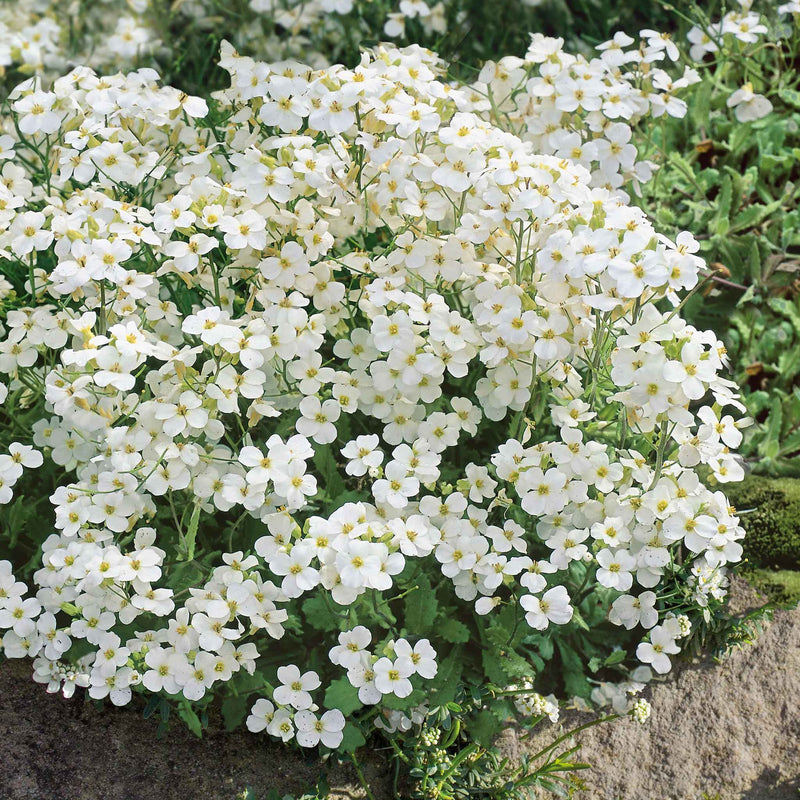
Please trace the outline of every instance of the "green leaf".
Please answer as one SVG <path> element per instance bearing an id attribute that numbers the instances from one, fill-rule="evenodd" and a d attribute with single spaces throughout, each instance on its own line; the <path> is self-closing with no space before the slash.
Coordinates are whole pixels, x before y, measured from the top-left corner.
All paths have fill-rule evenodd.
<path id="1" fill-rule="evenodd" d="M 781 444 L 780 451 L 780 455 L 785 456 L 792 455 L 800 451 L 800 431 L 796 431 L 787 437 L 786 437 Z"/>
<path id="2" fill-rule="evenodd" d="M 525 644 L 531 646 L 540 655 L 543 660 L 548 661 L 553 657 L 554 649 L 554 645 L 552 637 L 539 634 L 532 634 L 525 638 Z"/>
<path id="3" fill-rule="evenodd" d="M 717 235 L 724 236 L 728 231 L 730 227 L 730 215 L 732 200 L 732 181 L 730 176 L 724 176 L 719 195 L 717 199 L 717 210 L 713 226 L 713 230 Z"/>
<path id="4" fill-rule="evenodd" d="M 621 649 L 614 651 L 605 659 L 604 664 L 607 666 L 611 666 L 620 663 L 625 660 L 627 655 L 626 651 Z"/>
<path id="5" fill-rule="evenodd" d="M 760 282 L 762 273 L 762 259 L 760 250 L 757 239 L 753 237 L 750 247 L 748 257 L 749 270 L 751 279 L 754 283 Z"/>
<path id="6" fill-rule="evenodd" d="M 178 706 L 177 711 L 180 718 L 184 721 L 191 732 L 200 739 L 202 736 L 202 725 L 199 717 L 188 700 L 183 699 Z"/>
<path id="7" fill-rule="evenodd" d="M 429 684 L 431 692 L 431 706 L 439 706 L 454 701 L 463 667 L 462 646 L 455 646 L 448 656 L 439 664 L 437 675 Z"/>
<path id="8" fill-rule="evenodd" d="M 196 542 L 196 538 L 198 530 L 201 507 L 198 502 L 193 509 L 189 524 L 184 540 L 184 544 L 186 556 L 185 560 L 190 561 L 194 558 Z"/>
<path id="9" fill-rule="evenodd" d="M 358 690 L 352 686 L 346 676 L 332 682 L 328 687 L 325 693 L 324 702 L 326 708 L 331 709 L 339 709 L 346 717 L 361 707 L 362 704 L 358 697 Z"/>
<path id="10" fill-rule="evenodd" d="M 713 83 L 709 79 L 701 82 L 695 94 L 694 101 L 690 107 L 692 121 L 696 129 L 707 128 L 709 113 L 711 106 L 711 95 L 713 87 Z"/>
<path id="11" fill-rule="evenodd" d="M 736 154 L 743 154 L 749 147 L 752 140 L 752 129 L 747 125 L 738 124 L 734 126 L 733 131 L 729 140 L 729 146 L 731 151 Z"/>
<path id="12" fill-rule="evenodd" d="M 589 626 L 584 619 L 582 615 L 576 607 L 573 611 L 573 615 L 572 622 L 576 624 L 580 628 L 587 632 L 591 630 Z"/>
<path id="13" fill-rule="evenodd" d="M 778 208 L 783 200 L 779 199 L 767 205 L 755 204 L 748 206 L 736 215 L 731 222 L 728 233 L 733 233 L 744 230 L 753 228 L 758 225 Z"/>
<path id="14" fill-rule="evenodd" d="M 782 406 L 777 402 L 773 407 L 768 419 L 766 437 L 759 448 L 759 450 L 765 458 L 773 459 L 777 456 L 780 449 L 780 440 L 782 424 Z"/>
<path id="15" fill-rule="evenodd" d="M 489 652 L 499 668 L 504 677 L 500 682 L 506 679 L 527 678 L 532 676 L 536 670 L 540 670 L 544 665 L 540 658 L 533 653 L 528 653 L 526 657 L 517 652 L 510 641 L 509 631 L 504 625 L 493 624 L 486 632 L 484 645 L 485 653 Z M 498 682 L 495 678 L 491 678 L 494 682 Z"/>
<path id="16" fill-rule="evenodd" d="M 416 582 L 418 587 L 404 597 L 405 625 L 407 629 L 417 635 L 429 632 L 432 628 L 438 609 L 438 605 L 435 592 L 427 578 L 421 575 Z"/>
<path id="17" fill-rule="evenodd" d="M 768 302 L 769 307 L 778 314 L 787 318 L 791 323 L 797 333 L 800 334 L 800 311 L 796 305 L 788 299 L 781 297 L 773 297 Z"/>
<path id="18" fill-rule="evenodd" d="M 470 638 L 470 632 L 468 627 L 463 623 L 451 617 L 440 617 L 436 626 L 436 632 L 437 636 L 448 642 L 455 643 L 466 643 Z"/>
<path id="19" fill-rule="evenodd" d="M 247 716 L 250 705 L 247 695 L 231 695 L 223 699 L 221 705 L 221 710 L 226 731 L 231 731 L 239 727 Z"/>
<path id="20" fill-rule="evenodd" d="M 305 600 L 302 604 L 303 612 L 309 625 L 317 630 L 324 631 L 337 631 L 341 629 L 340 618 L 330 608 L 323 598 L 319 595 Z"/>
<path id="21" fill-rule="evenodd" d="M 778 90 L 778 97 L 786 103 L 796 108 L 800 109 L 800 92 L 789 88 L 784 88 Z"/>
<path id="22" fill-rule="evenodd" d="M 323 446 L 316 450 L 313 458 L 313 462 L 322 477 L 322 487 L 326 492 L 329 498 L 334 498 L 345 492 L 345 485 L 340 473 L 332 452 L 331 448 L 327 446 Z"/>
<path id="23" fill-rule="evenodd" d="M 475 715 L 469 722 L 468 731 L 472 739 L 485 747 L 490 747 L 495 737 L 505 726 L 505 721 L 489 710 L 482 710 Z"/>
<path id="24" fill-rule="evenodd" d="M 556 643 L 563 666 L 563 678 L 565 689 L 568 694 L 587 698 L 592 690 L 584 672 L 582 658 L 570 645 L 568 641 L 559 638 Z"/>
<path id="25" fill-rule="evenodd" d="M 493 646 L 485 644 L 482 649 L 482 664 L 485 675 L 491 683 L 502 685 L 506 682 L 507 677 L 501 661 L 495 652 Z"/>
<path id="26" fill-rule="evenodd" d="M 360 729 L 353 722 L 347 722 L 343 730 L 343 739 L 338 749 L 344 752 L 351 753 L 355 752 L 358 748 L 365 744 L 366 740 Z"/>

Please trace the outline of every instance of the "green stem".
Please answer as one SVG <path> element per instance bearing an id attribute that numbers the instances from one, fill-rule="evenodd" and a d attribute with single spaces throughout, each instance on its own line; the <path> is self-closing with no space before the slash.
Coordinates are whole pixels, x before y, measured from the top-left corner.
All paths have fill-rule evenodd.
<path id="1" fill-rule="evenodd" d="M 361 785 L 364 790 L 368 800 L 376 800 L 367 783 L 362 770 L 358 762 L 356 755 L 351 753 L 351 759 L 355 769 L 358 778 Z"/>

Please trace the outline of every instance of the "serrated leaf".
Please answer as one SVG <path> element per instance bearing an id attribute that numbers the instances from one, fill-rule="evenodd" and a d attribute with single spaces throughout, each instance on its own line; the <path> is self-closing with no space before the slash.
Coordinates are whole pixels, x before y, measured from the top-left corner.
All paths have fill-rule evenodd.
<path id="1" fill-rule="evenodd" d="M 539 666 L 534 667 L 534 663 L 539 657 L 530 652 L 527 658 L 515 651 L 509 642 L 509 634 L 505 628 L 495 624 L 486 632 L 487 646 L 491 649 L 499 667 L 506 679 L 512 679 L 531 677 Z M 543 667 L 543 662 L 539 661 Z"/>
<path id="2" fill-rule="evenodd" d="M 735 125 L 729 140 L 729 144 L 730 150 L 734 153 L 744 152 L 749 147 L 752 135 L 752 131 L 748 125 Z"/>
<path id="3" fill-rule="evenodd" d="M 186 555 L 185 560 L 190 561 L 194 558 L 196 543 L 196 539 L 199 526 L 199 521 L 201 510 L 199 502 L 194 508 L 192 513 L 184 540 L 184 546 Z"/>
<path id="4" fill-rule="evenodd" d="M 729 233 L 735 233 L 742 230 L 751 229 L 758 225 L 778 208 L 780 207 L 782 201 L 780 199 L 766 205 L 758 204 L 749 205 L 737 214 L 730 223 Z"/>
<path id="5" fill-rule="evenodd" d="M 452 643 L 466 643 L 470 638 L 470 632 L 468 627 L 463 623 L 450 617 L 440 618 L 436 626 L 436 633 L 439 638 Z"/>
<path id="6" fill-rule="evenodd" d="M 309 625 L 317 630 L 324 631 L 336 631 L 340 630 L 340 618 L 330 609 L 328 605 L 321 596 L 315 596 L 304 601 L 302 605 L 303 612 Z"/>
<path id="7" fill-rule="evenodd" d="M 463 667 L 462 648 L 456 645 L 447 656 L 438 666 L 438 671 L 436 676 L 429 684 L 431 692 L 431 704 L 438 706 L 454 701 Z"/>
<path id="8" fill-rule="evenodd" d="M 438 605 L 435 592 L 432 587 L 430 582 L 425 576 L 420 576 L 417 581 L 418 588 L 408 593 L 404 599 L 405 625 L 408 630 L 417 636 L 431 631 L 438 609 Z"/>
<path id="9" fill-rule="evenodd" d="M 339 709 L 346 717 L 363 706 L 358 697 L 358 690 L 352 686 L 346 676 L 332 682 L 326 690 L 324 698 L 325 707 L 329 709 Z"/>

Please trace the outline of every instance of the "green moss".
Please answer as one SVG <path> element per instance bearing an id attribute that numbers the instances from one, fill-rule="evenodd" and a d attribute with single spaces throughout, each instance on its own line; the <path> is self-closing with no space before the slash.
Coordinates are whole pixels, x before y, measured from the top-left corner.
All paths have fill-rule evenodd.
<path id="1" fill-rule="evenodd" d="M 743 482 L 724 487 L 729 500 L 736 508 L 747 534 L 743 541 L 744 557 L 754 567 L 792 570 L 800 569 L 800 479 L 787 478 L 773 479 L 749 475 Z"/>
<path id="2" fill-rule="evenodd" d="M 747 580 L 759 591 L 767 596 L 770 602 L 780 606 L 795 607 L 800 603 L 800 571 L 756 569 L 745 573 Z"/>

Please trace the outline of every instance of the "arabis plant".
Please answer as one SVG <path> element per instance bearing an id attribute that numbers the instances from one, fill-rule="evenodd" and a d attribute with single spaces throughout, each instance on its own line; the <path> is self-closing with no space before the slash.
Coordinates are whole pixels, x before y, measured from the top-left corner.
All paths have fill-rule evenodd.
<path id="1" fill-rule="evenodd" d="M 695 288 L 701 262 L 690 234 L 670 242 L 615 187 L 639 176 L 621 118 L 681 110 L 665 77 L 649 66 L 670 53 L 663 39 L 647 33 L 630 53 L 619 38 L 591 62 L 565 54 L 557 41 L 535 38 L 526 60 L 489 67 L 476 87 L 445 84 L 436 55 L 417 47 L 366 52 L 356 69 L 259 63 L 224 46 L 220 62 L 232 82 L 211 104 L 159 84 L 152 70 L 101 77 L 82 67 L 46 87 L 33 78 L 14 89 L 4 109 L 6 164 L 1 192 L 3 442 L 0 471 L 10 556 L 0 570 L 0 623 L 6 657 L 33 657 L 36 673 L 51 691 L 87 683 L 90 696 L 126 704 L 135 692 L 157 692 L 201 705 L 221 689 L 250 728 L 303 746 L 354 747 L 367 723 L 402 731 L 454 698 L 458 683 L 491 684 L 539 714 L 553 715 L 551 692 L 625 703 L 654 671 L 666 673 L 693 621 L 713 612 L 726 592 L 726 565 L 739 559 L 742 530 L 722 492 L 706 488 L 700 476 L 721 484 L 738 478 L 735 387 L 721 375 L 725 352 L 715 337 L 684 322 L 680 299 Z"/>

